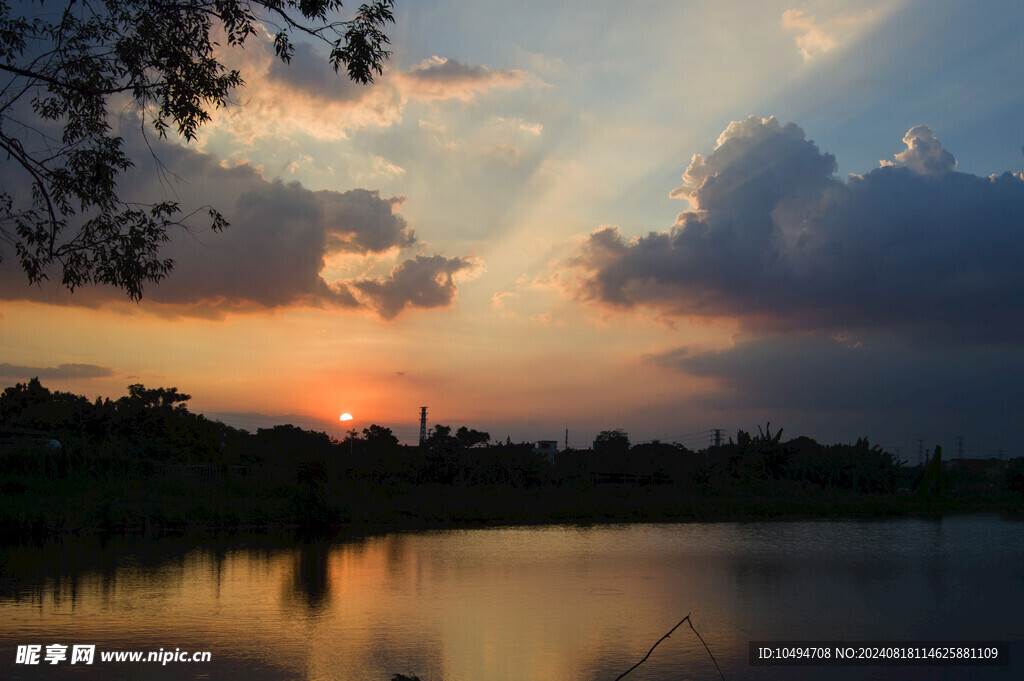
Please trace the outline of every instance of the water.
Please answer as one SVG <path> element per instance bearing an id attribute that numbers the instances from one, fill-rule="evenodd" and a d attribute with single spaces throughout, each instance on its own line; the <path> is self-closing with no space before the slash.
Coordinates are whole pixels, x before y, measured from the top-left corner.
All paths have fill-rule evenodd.
<path id="1" fill-rule="evenodd" d="M 59 546 L 0 548 L 0 679 L 199 679 L 389 681 L 394 673 L 416 674 L 424 681 L 612 681 L 643 657 L 657 640 L 687 614 L 716 657 L 726 679 L 1024 679 L 1024 523 L 972 516 L 932 520 L 774 522 L 542 527 L 450 530 L 316 541 L 254 537 L 225 540 L 170 539 L 153 542 L 81 540 Z M 1011 667 L 764 668 L 748 664 L 748 644 L 756 640 L 1002 640 L 1011 642 Z M 210 651 L 210 662 L 174 663 L 15 664 L 17 645 L 96 644 L 97 651 Z M 628 677 L 629 681 L 721 678 L 697 637 L 685 623 Z"/>

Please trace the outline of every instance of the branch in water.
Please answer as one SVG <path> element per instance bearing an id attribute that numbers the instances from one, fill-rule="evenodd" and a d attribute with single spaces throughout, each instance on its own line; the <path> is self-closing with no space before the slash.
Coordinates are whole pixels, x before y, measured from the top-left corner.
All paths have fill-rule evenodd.
<path id="1" fill-rule="evenodd" d="M 686 621 L 704 646 L 716 667 L 721 677 L 724 681 L 724 676 L 717 662 L 703 638 L 694 627 L 690 618 L 690 614 L 688 614 L 667 633 L 653 645 L 649 652 L 639 662 L 615 679 L 615 681 L 619 681 L 646 661 L 660 643 L 669 637 L 680 626 Z"/>

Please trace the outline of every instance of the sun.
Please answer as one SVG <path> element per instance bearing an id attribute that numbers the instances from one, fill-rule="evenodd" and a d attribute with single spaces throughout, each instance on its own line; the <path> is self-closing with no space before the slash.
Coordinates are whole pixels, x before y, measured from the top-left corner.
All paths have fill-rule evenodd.
<path id="1" fill-rule="evenodd" d="M 349 413 L 345 412 L 347 413 L 342 413 L 339 419 L 341 421 L 349 421 L 353 420 L 353 416 Z"/>

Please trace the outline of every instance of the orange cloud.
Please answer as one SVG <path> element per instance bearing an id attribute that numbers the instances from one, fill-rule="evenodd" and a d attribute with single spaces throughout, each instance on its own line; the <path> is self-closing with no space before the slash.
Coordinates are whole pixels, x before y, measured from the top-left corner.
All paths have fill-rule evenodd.
<path id="1" fill-rule="evenodd" d="M 424 100 L 438 100 L 453 99 L 463 101 L 469 101 L 485 91 L 498 88 L 513 88 L 522 86 L 526 81 L 526 76 L 522 71 L 493 70 L 481 65 L 474 66 L 461 63 L 456 60 L 435 56 L 422 62 L 408 71 L 395 74 L 394 78 L 403 92 L 409 97 Z"/>
<path id="2" fill-rule="evenodd" d="M 875 18 L 875 13 L 870 9 L 858 14 L 849 14 L 821 21 L 812 16 L 806 15 L 802 9 L 788 9 L 782 15 L 781 24 L 784 29 L 798 33 L 795 40 L 804 60 L 809 61 L 830 51 L 850 38 L 866 24 Z"/>
<path id="3" fill-rule="evenodd" d="M 263 39 L 251 39 L 244 49 L 220 46 L 216 56 L 229 68 L 238 69 L 246 84 L 235 93 L 236 105 L 213 112 L 213 120 L 199 131 L 200 144 L 214 134 L 227 134 L 240 143 L 250 145 L 262 140 L 278 140 L 300 133 L 321 141 L 342 140 L 358 129 L 388 127 L 399 123 L 409 100 L 456 100 L 466 102 L 492 89 L 519 87 L 528 80 L 523 71 L 494 69 L 435 56 L 405 71 L 386 68 L 384 74 L 370 85 L 357 84 L 332 69 L 326 57 L 307 44 L 298 43 L 290 63 L 285 64 L 275 56 L 271 39 L 267 36 Z"/>
<path id="4" fill-rule="evenodd" d="M 322 141 L 346 139 L 352 130 L 369 127 L 386 127 L 401 121 L 402 100 L 395 88 L 380 84 L 360 85 L 333 71 L 324 56 L 317 54 L 309 45 L 298 45 L 290 65 L 283 64 L 274 56 L 270 42 L 252 40 L 245 50 L 221 48 L 220 56 L 226 65 L 241 72 L 247 83 L 234 94 L 239 105 L 216 111 L 212 123 L 201 130 L 201 138 L 216 132 L 229 134 L 241 142 L 252 144 L 259 140 L 274 139 L 300 133 Z"/>

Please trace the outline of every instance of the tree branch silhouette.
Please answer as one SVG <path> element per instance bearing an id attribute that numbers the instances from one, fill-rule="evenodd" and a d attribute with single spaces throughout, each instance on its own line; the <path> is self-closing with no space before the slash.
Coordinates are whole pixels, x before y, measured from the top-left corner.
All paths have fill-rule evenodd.
<path id="1" fill-rule="evenodd" d="M 670 637 L 675 630 L 685 622 L 687 622 L 693 631 L 704 646 L 716 667 L 721 677 L 724 681 L 724 675 L 704 639 L 694 627 L 690 618 L 691 613 L 686 616 L 655 643 L 645 656 L 639 662 L 616 678 L 615 681 L 619 681 L 640 666 L 648 659 L 655 649 L 661 642 Z"/>
<path id="2" fill-rule="evenodd" d="M 301 32 L 329 49 L 328 62 L 336 72 L 343 67 L 352 81 L 371 84 L 391 55 L 385 29 L 394 22 L 394 0 L 367 0 L 346 19 L 340 18 L 344 0 L 55 0 L 44 8 L 39 2 L 0 3 L 0 266 L 10 266 L 7 260 L 19 261 L 29 284 L 40 284 L 51 273 L 59 273 L 62 285 L 72 291 L 83 284 L 108 284 L 121 289 L 133 300 L 140 300 L 144 285 L 161 281 L 173 269 L 173 260 L 159 256 L 171 230 L 183 225 L 176 202 L 149 204 L 134 200 L 118 182 L 136 164 L 131 150 L 114 126 L 113 107 L 121 105 L 125 92 L 144 132 L 147 125 L 163 139 L 175 130 L 184 141 L 194 141 L 201 126 L 211 121 L 211 110 L 229 105 L 231 93 L 244 84 L 241 73 L 222 64 L 218 40 L 240 47 L 250 38 L 272 29 L 276 57 L 288 64 L 296 48 L 288 34 Z M 228 226 L 227 220 L 211 207 L 209 228 L 217 232 Z"/>

